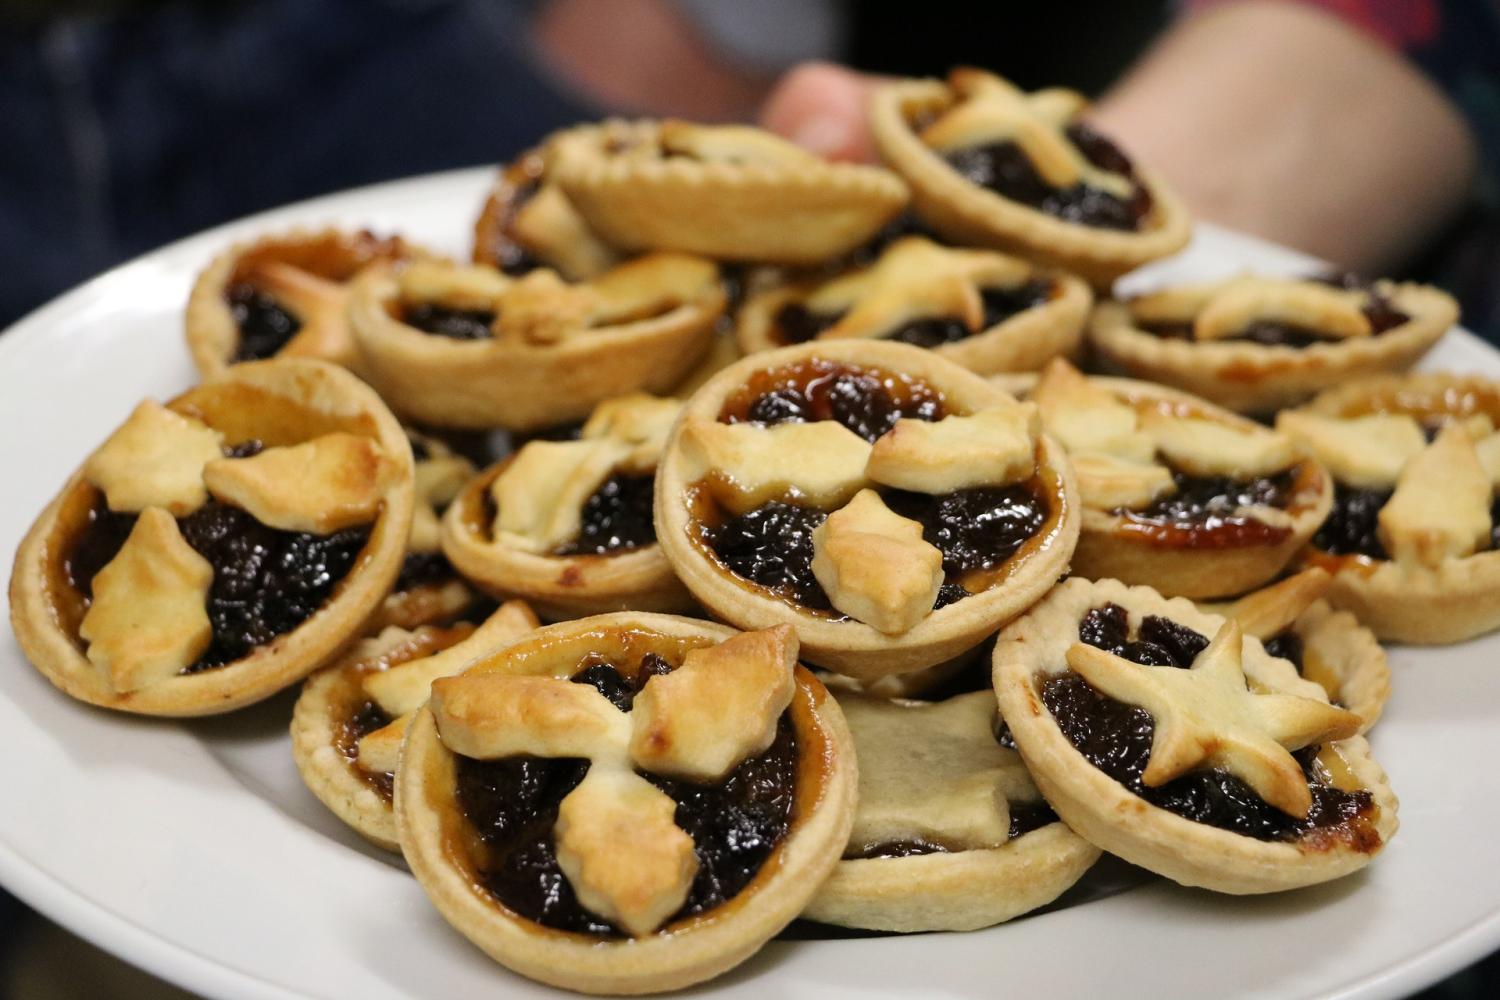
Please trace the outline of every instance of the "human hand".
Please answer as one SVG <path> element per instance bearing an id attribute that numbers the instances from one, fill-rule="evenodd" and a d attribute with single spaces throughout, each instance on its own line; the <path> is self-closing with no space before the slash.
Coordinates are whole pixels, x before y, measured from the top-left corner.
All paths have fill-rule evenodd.
<path id="1" fill-rule="evenodd" d="M 880 78 L 860 73 L 831 63 L 810 62 L 799 65 L 782 76 L 762 106 L 759 116 L 761 126 L 829 159 L 874 162 L 877 157 L 868 126 L 867 105 L 871 90 L 880 82 Z"/>

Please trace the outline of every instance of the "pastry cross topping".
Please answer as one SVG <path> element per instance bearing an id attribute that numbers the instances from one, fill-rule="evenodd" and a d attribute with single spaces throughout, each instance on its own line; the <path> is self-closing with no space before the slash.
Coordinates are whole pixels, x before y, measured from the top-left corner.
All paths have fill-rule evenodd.
<path id="1" fill-rule="evenodd" d="M 343 284 L 283 261 L 268 260 L 255 263 L 246 276 L 250 283 L 288 309 L 300 321 L 297 331 L 277 356 L 322 358 L 347 365 L 355 361 L 357 354 L 346 318 L 349 289 Z"/>
<path id="2" fill-rule="evenodd" d="M 1277 693 L 1252 693 L 1247 686 L 1242 664 L 1242 628 L 1232 619 L 1225 622 L 1208 647 L 1203 650 L 1188 669 L 1139 665 L 1093 646 L 1077 642 L 1066 652 L 1067 664 L 1096 689 L 1118 701 L 1143 708 L 1155 719 L 1153 745 L 1142 779 L 1147 786 L 1156 787 L 1199 767 L 1220 767 L 1246 782 L 1264 801 L 1295 817 L 1306 817 L 1311 807 L 1311 794 L 1303 771 L 1289 751 L 1354 735 L 1361 724 L 1358 716 L 1319 700 Z"/>
<path id="3" fill-rule="evenodd" d="M 694 842 L 675 822 L 676 802 L 637 772 L 637 768 L 700 781 L 720 780 L 741 762 L 771 746 L 778 720 L 793 698 L 797 640 L 788 625 L 739 635 L 714 647 L 690 651 L 676 671 L 648 680 L 630 713 L 622 712 L 593 687 L 561 678 L 472 672 L 434 681 L 430 705 L 443 743 L 454 753 L 485 761 L 520 755 L 587 759 L 591 764 L 582 782 L 562 800 L 554 834 L 559 865 L 584 906 L 637 937 L 652 933 L 685 904 L 698 869 Z"/>

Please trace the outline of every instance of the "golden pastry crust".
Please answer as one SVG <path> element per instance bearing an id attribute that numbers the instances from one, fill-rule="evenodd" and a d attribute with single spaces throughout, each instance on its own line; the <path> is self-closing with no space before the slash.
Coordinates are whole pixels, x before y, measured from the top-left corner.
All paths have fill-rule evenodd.
<path id="1" fill-rule="evenodd" d="M 655 512 L 659 543 L 683 584 L 712 613 L 745 628 L 762 628 L 785 622 L 797 630 L 806 659 L 862 681 L 919 670 L 958 656 L 1040 597 L 1066 570 L 1078 528 L 1079 511 L 1072 473 L 1055 442 L 1044 434 L 1036 439 L 1036 462 L 1050 510 L 1041 528 L 1002 568 L 1002 578 L 978 592 L 932 613 L 906 632 L 892 636 L 856 620 L 839 621 L 793 604 L 725 569 L 699 538 L 693 498 L 697 476 L 684 446 L 682 429 L 692 421 L 717 422 L 724 403 L 754 375 L 818 358 L 835 364 L 866 365 L 915 379 L 942 393 L 949 413 L 959 415 L 1014 402 L 977 376 L 927 351 L 901 344 L 866 340 L 807 344 L 749 357 L 719 373 L 689 400 L 667 446 L 657 478 Z M 799 426 L 819 427 L 823 422 Z"/>
<path id="2" fill-rule="evenodd" d="M 539 265 L 553 268 L 570 280 L 587 280 L 609 269 L 620 261 L 617 253 L 590 230 L 558 186 L 546 176 L 545 159 L 540 148 L 526 151 L 510 164 L 500 168 L 474 227 L 472 261 L 516 275 Z"/>
<path id="3" fill-rule="evenodd" d="M 1332 555 L 1309 544 L 1301 555 L 1302 564 L 1321 567 L 1334 575 L 1327 599 L 1336 607 L 1350 611 L 1381 640 L 1418 644 L 1451 644 L 1500 628 L 1500 550 L 1483 550 L 1463 558 L 1445 558 L 1436 567 L 1358 555 Z M 1305 406 L 1306 412 L 1342 419 L 1382 413 L 1409 415 L 1426 424 L 1480 417 L 1500 424 L 1500 384 L 1480 377 L 1441 373 L 1420 373 L 1401 376 L 1378 376 L 1326 390 Z"/>
<path id="4" fill-rule="evenodd" d="M 1215 547 L 1201 547 L 1171 530 L 1151 531 L 1127 515 L 1084 505 L 1080 540 L 1072 562 L 1072 574 L 1089 579 L 1116 579 L 1152 587 L 1165 594 L 1205 599 L 1245 593 L 1269 582 L 1288 564 L 1326 518 L 1333 499 L 1333 481 L 1321 464 L 1299 453 L 1293 466 L 1293 500 L 1284 512 L 1275 512 L 1285 532 L 1278 541 L 1252 539 L 1243 544 L 1230 540 Z M 1190 395 L 1158 385 L 1133 380 L 1091 377 L 1087 383 L 1105 390 L 1143 416 L 1184 417 L 1230 428 L 1263 433 L 1261 426 Z"/>
<path id="5" fill-rule="evenodd" d="M 955 70 L 947 83 L 934 79 L 897 81 L 878 88 L 871 100 L 870 119 L 873 136 L 884 160 L 909 183 L 916 211 L 944 236 L 958 243 L 996 247 L 1076 272 L 1098 288 L 1106 288 L 1123 273 L 1183 248 L 1191 235 L 1191 221 L 1186 208 L 1153 172 L 1136 164 L 1136 176 L 1152 196 L 1153 207 L 1143 229 L 1131 232 L 1103 229 L 1065 221 L 971 184 L 922 141 L 912 126 L 913 117 L 947 110 L 975 88 L 997 78 L 977 70 Z"/>
<path id="6" fill-rule="evenodd" d="M 745 960 L 800 912 L 834 864 L 848 837 L 857 785 L 852 742 L 838 706 L 811 674 L 799 667 L 789 712 L 799 748 L 796 799 L 789 831 L 745 890 L 719 907 L 635 938 L 619 939 L 552 931 L 500 907 L 481 885 L 464 842 L 465 824 L 454 795 L 455 757 L 441 742 L 431 710 L 424 707 L 410 727 L 396 779 L 396 808 L 402 848 L 414 873 L 445 918 L 485 952 L 514 971 L 552 985 L 597 994 L 639 994 L 677 989 L 709 978 Z M 631 611 L 549 626 L 475 663 L 470 671 L 569 675 L 583 657 L 607 643 L 636 650 L 701 648 L 735 637 L 735 630 L 707 622 Z"/>
<path id="7" fill-rule="evenodd" d="M 1458 306 L 1448 294 L 1430 286 L 1408 283 L 1379 282 L 1378 287 L 1409 320 L 1382 333 L 1301 347 L 1271 346 L 1242 341 L 1204 341 L 1163 337 L 1142 328 L 1129 302 L 1101 302 L 1088 322 L 1088 343 L 1101 360 L 1131 377 L 1163 383 L 1198 395 L 1240 413 L 1267 413 L 1303 402 L 1320 391 L 1358 377 L 1406 370 L 1418 361 L 1458 319 Z"/>
<path id="8" fill-rule="evenodd" d="M 851 847 L 856 855 L 841 860 L 802 916 L 833 925 L 907 933 L 938 930 L 972 930 L 1006 921 L 1055 900 L 1091 866 L 1101 852 L 1052 817 L 1050 822 L 1010 838 L 1008 830 L 995 831 L 1003 842 L 958 831 L 983 819 L 988 811 L 1005 827 L 1015 806 L 1044 806 L 1017 753 L 995 743 L 996 712 L 993 692 L 979 691 L 935 703 L 889 701 L 844 691 L 837 695 L 861 756 L 860 799 Z M 858 841 L 873 834 L 875 840 L 897 845 L 904 841 L 938 839 L 943 850 L 915 854 L 867 855 L 879 844 Z"/>
<path id="9" fill-rule="evenodd" d="M 358 355 L 345 318 L 346 285 L 360 270 L 377 261 L 394 262 L 436 256 L 397 237 L 380 238 L 367 231 L 295 229 L 236 244 L 216 257 L 198 276 L 191 290 L 185 314 L 186 340 L 195 365 L 203 379 L 215 378 L 237 362 L 242 336 L 231 310 L 227 293 L 236 282 L 266 283 L 274 297 L 287 296 L 286 305 L 304 324 L 276 356 L 318 358 L 357 369 Z"/>
<path id="10" fill-rule="evenodd" d="M 424 626 L 412 631 L 392 626 L 356 644 L 345 658 L 307 678 L 296 703 L 290 729 L 293 758 L 303 782 L 339 819 L 369 841 L 388 851 L 400 851 L 388 777 L 372 775 L 357 767 L 357 739 L 352 723 L 370 701 L 361 683 L 365 674 L 388 669 L 429 655 L 460 641 L 472 632 L 472 626 L 462 625 L 451 628 Z"/>
<path id="11" fill-rule="evenodd" d="M 1068 649 L 1078 643 L 1078 624 L 1088 610 L 1112 601 L 1136 616 L 1159 614 L 1208 636 L 1216 635 L 1225 621 L 1182 599 L 1166 599 L 1146 587 L 1128 587 L 1114 580 L 1092 582 L 1076 579 L 1064 582 L 1030 612 L 1001 633 L 994 656 L 994 682 L 1001 709 L 1037 785 L 1064 821 L 1087 840 L 1129 861 L 1185 884 L 1236 894 L 1281 891 L 1341 877 L 1366 865 L 1396 832 L 1398 803 L 1363 737 L 1355 736 L 1326 745 L 1319 759 L 1332 752 L 1334 786 L 1370 792 L 1374 810 L 1348 838 L 1308 833 L 1295 842 L 1265 841 L 1189 820 L 1148 803 L 1095 767 L 1064 736 L 1041 695 L 1042 681 L 1068 669 Z M 1297 676 L 1290 663 L 1267 655 L 1257 638 L 1245 637 L 1243 669 L 1254 690 L 1288 694 L 1327 703 L 1321 686 Z"/>
<path id="12" fill-rule="evenodd" d="M 547 169 L 591 226 L 613 245 L 630 251 L 673 250 L 731 260 L 810 265 L 838 256 L 866 242 L 906 204 L 907 188 L 896 175 L 877 167 L 824 161 L 768 134 L 743 127 L 692 126 L 684 122 L 615 121 L 573 128 L 554 136 L 547 148 Z"/>
<path id="13" fill-rule="evenodd" d="M 268 447 L 298 444 L 324 434 L 339 432 L 360 435 L 378 444 L 392 471 L 384 483 L 379 510 L 360 556 L 329 598 L 307 621 L 243 658 L 222 667 L 176 676 L 129 693 L 116 692 L 87 658 L 77 630 L 88 602 L 69 582 L 65 565 L 72 542 L 85 526 L 98 493 L 80 468 L 41 514 L 19 548 L 10 583 L 11 619 L 22 650 L 41 673 L 70 696 L 101 706 L 143 714 L 174 716 L 218 714 L 255 702 L 295 682 L 322 666 L 356 638 L 386 595 L 399 570 L 412 517 L 413 479 L 411 452 L 404 432 L 373 391 L 346 371 L 325 362 L 302 359 L 242 363 L 215 380 L 185 393 L 166 405 L 223 433 L 226 442 L 258 439 Z"/>
<path id="14" fill-rule="evenodd" d="M 678 254 L 650 254 L 624 263 L 587 284 L 563 286 L 551 272 L 535 271 L 516 282 L 492 271 L 490 305 L 499 309 L 500 335 L 478 340 L 460 340 L 424 332 L 400 321 L 402 282 L 390 270 L 370 270 L 351 289 L 350 320 L 368 376 L 397 412 L 432 426 L 531 431 L 584 418 L 598 402 L 634 391 L 666 392 L 691 371 L 711 345 L 714 324 L 724 307 L 724 292 L 713 262 Z M 436 269 L 427 276 L 452 291 L 437 289 L 435 302 L 483 274 L 455 269 L 446 277 Z M 537 332 L 506 333 L 507 311 L 518 320 L 535 321 Z"/>
<path id="15" fill-rule="evenodd" d="M 894 311 L 888 309 L 890 323 L 863 323 L 845 330 L 843 322 L 819 334 L 820 341 L 842 336 L 884 337 L 906 320 L 949 315 L 922 300 L 940 288 L 950 289 L 957 283 L 978 291 L 990 288 L 1014 288 L 1030 281 L 1048 281 L 1053 287 L 1046 303 L 1024 309 L 961 340 L 932 347 L 935 352 L 978 374 L 1036 370 L 1055 356 L 1074 356 L 1081 342 L 1083 327 L 1093 301 L 1091 289 L 1081 279 L 1065 272 L 1041 269 L 997 252 L 945 249 L 918 238 L 909 238 L 892 245 L 881 256 L 896 272 L 883 276 L 878 264 L 818 284 L 795 283 L 752 294 L 738 313 L 735 332 L 742 351 L 749 354 L 785 346 L 776 329 L 776 314 L 787 305 L 813 303 L 848 310 L 875 296 L 888 296 Z M 937 258 L 937 265 L 925 269 L 931 278 L 909 288 L 896 284 L 905 269 L 897 248 L 911 242 L 931 249 L 920 256 Z M 951 308 L 959 309 L 960 294 L 956 294 Z M 913 303 L 911 309 L 901 310 L 902 301 Z M 868 288 L 859 279 L 870 277 Z M 849 292 L 839 295 L 841 283 Z M 837 299 L 825 301 L 831 292 Z"/>

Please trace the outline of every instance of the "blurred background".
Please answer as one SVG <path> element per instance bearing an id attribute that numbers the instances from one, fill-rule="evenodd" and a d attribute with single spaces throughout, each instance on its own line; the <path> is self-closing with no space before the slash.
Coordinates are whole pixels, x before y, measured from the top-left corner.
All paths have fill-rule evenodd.
<path id="1" fill-rule="evenodd" d="M 1271 238 L 1369 275 L 1429 280 L 1458 296 L 1469 328 L 1500 342 L 1500 0 L 1130 0 L 1061 4 L 884 3 L 826 0 L 49 0 L 0 0 L 0 298 L 0 329 L 83 279 L 164 243 L 251 212 L 365 183 L 509 159 L 555 128 L 608 114 L 675 116 L 711 121 L 758 121 L 823 154 L 857 159 L 869 154 L 861 110 L 869 74 L 940 75 L 959 63 L 991 68 L 1026 88 L 1065 84 L 1097 98 L 1097 126 L 1170 179 L 1201 217 Z M 0 893 L 0 997 L 173 997 L 181 994 L 91 949 Z M 1430 1000 L 1500 996 L 1500 962 L 1493 958 L 1422 995 Z"/>

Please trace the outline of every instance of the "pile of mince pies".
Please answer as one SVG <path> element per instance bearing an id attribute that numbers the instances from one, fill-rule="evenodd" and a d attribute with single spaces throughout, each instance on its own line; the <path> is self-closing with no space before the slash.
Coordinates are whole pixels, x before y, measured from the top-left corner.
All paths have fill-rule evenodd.
<path id="1" fill-rule="evenodd" d="M 1500 626 L 1500 384 L 1468 376 L 1406 373 L 1458 318 L 1452 298 L 1433 288 L 1336 274 L 1255 275 L 1111 299 L 1116 277 L 1185 246 L 1191 223 L 1175 194 L 1087 123 L 1084 98 L 1060 88 L 1025 94 L 993 74 L 961 68 L 945 79 L 885 83 L 869 106 L 882 166 L 827 162 L 759 129 L 670 121 L 612 121 L 560 131 L 501 169 L 476 219 L 471 262 L 372 232 L 289 230 L 229 247 L 201 272 L 185 309 L 186 342 L 203 380 L 169 401 L 143 400 L 62 486 L 19 548 L 10 585 L 14 629 L 28 658 L 60 690 L 91 705 L 163 717 L 227 713 L 300 683 L 290 745 L 305 784 L 342 822 L 404 859 L 446 921 L 509 970 L 550 984 L 602 995 L 674 990 L 729 970 L 794 921 L 893 933 L 984 928 L 1054 902 L 1106 852 L 1183 884 L 1234 894 L 1287 890 L 1344 876 L 1370 863 L 1397 831 L 1397 802 L 1365 738 L 1391 692 L 1384 642 L 1457 643 Z"/>

